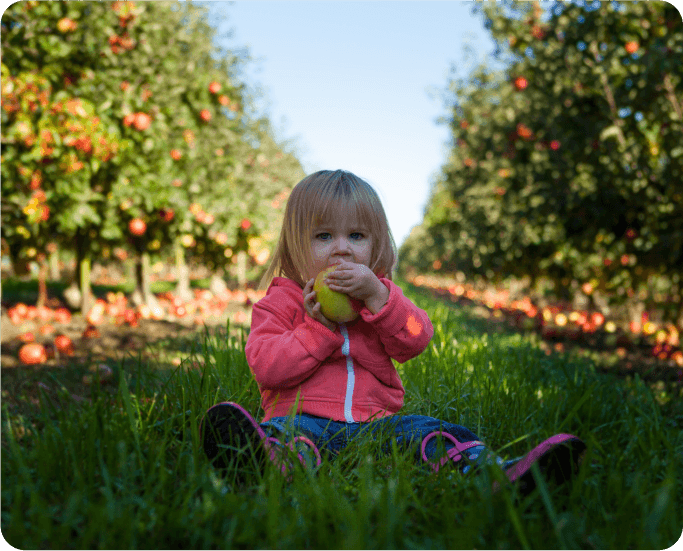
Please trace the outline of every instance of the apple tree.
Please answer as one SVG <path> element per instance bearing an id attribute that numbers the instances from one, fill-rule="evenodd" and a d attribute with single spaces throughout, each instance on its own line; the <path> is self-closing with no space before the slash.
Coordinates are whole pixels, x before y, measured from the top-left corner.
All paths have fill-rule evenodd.
<path id="1" fill-rule="evenodd" d="M 665 302 L 677 305 L 671 315 L 681 317 L 681 283 L 677 268 L 682 262 L 683 227 L 681 177 L 681 77 L 677 67 L 683 47 L 683 30 L 680 14 L 666 3 L 555 3 L 545 13 L 537 3 L 509 2 L 482 7 L 486 23 L 499 47 L 498 55 L 508 66 L 499 74 L 483 66 L 467 79 L 451 80 L 452 109 L 451 114 L 452 150 L 433 189 L 423 224 L 435 242 L 431 258 L 423 258 L 422 263 L 479 275 L 489 280 L 513 275 L 549 278 L 558 295 L 574 293 L 577 288 L 604 293 L 613 304 L 645 295 L 652 276 L 666 282 L 671 291 Z M 407 244 L 405 253 L 418 244 Z"/>
<path id="2" fill-rule="evenodd" d="M 78 62 L 73 55 L 79 48 L 78 8 L 73 9 L 58 3 L 25 2 L 11 6 L 2 16 L 2 124 L 2 206 L 3 242 L 15 263 L 21 264 L 28 259 L 38 259 L 43 266 L 46 253 L 53 252 L 60 243 L 69 243 L 81 227 L 99 219 L 95 206 L 103 200 L 97 182 L 106 179 L 114 160 L 126 146 L 115 127 L 98 114 L 96 104 L 79 95 L 76 82 L 90 83 L 94 78 L 93 71 Z M 41 269 L 41 295 L 38 302 L 44 302 L 44 270 Z"/>

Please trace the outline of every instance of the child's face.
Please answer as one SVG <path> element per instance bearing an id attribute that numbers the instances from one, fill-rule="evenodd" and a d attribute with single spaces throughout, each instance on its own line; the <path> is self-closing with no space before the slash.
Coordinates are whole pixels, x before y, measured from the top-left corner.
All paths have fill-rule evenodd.
<path id="1" fill-rule="evenodd" d="M 369 230 L 352 217 L 340 215 L 329 223 L 313 227 L 311 238 L 311 251 L 313 263 L 312 273 L 308 274 L 309 279 L 315 277 L 322 270 L 331 264 L 339 264 L 344 261 L 362 264 L 369 267 L 372 252 L 373 240 Z"/>

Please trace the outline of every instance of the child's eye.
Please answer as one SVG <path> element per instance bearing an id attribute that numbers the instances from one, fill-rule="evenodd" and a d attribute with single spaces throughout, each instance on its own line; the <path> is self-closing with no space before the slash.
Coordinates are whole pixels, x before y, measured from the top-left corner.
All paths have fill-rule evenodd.
<path id="1" fill-rule="evenodd" d="M 323 232 L 316 235 L 316 238 L 320 239 L 324 239 L 323 235 L 324 236 L 328 236 L 331 235 L 327 232 Z"/>
<path id="2" fill-rule="evenodd" d="M 362 233 L 358 232 L 353 232 L 349 235 L 356 235 L 361 236 L 357 238 L 359 239 L 363 239 L 363 237 L 365 237 Z M 320 239 L 321 237 L 319 236 L 324 235 L 330 235 L 330 233 L 328 232 L 319 233 L 319 234 L 315 236 Z"/>

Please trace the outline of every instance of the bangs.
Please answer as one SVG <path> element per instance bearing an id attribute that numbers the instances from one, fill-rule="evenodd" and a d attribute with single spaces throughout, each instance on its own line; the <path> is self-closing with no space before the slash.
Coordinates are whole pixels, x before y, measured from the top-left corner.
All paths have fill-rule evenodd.
<path id="1" fill-rule="evenodd" d="M 374 212 L 363 188 L 342 180 L 333 184 L 322 190 L 320 195 L 311 207 L 311 212 L 320 214 L 311 217 L 311 227 L 321 226 L 330 224 L 341 214 L 350 217 L 358 225 L 363 226 L 369 231 L 373 229 Z"/>

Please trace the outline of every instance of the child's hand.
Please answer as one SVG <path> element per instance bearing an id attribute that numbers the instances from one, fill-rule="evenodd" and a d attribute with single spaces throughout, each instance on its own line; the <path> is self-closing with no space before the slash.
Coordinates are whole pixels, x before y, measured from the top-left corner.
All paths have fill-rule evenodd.
<path id="1" fill-rule="evenodd" d="M 366 265 L 349 262 L 344 262 L 337 267 L 336 270 L 329 274 L 325 280 L 331 290 L 344 293 L 351 297 L 365 302 L 366 306 L 372 311 L 376 313 L 386 302 L 389 296 L 389 292 L 385 285 L 381 283 L 375 274 Z"/>
<path id="2" fill-rule="evenodd" d="M 312 290 L 315 278 L 311 278 L 306 284 L 303 290 L 304 306 L 309 316 L 318 321 L 334 332 L 336 328 L 336 324 L 325 317 L 321 311 L 321 306 L 317 299 L 316 292 Z"/>

